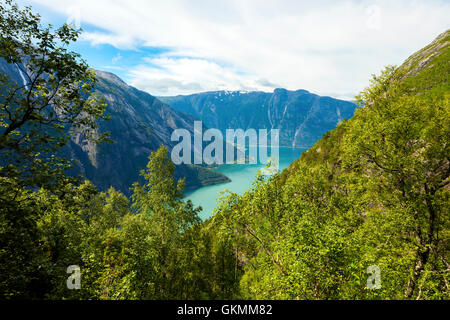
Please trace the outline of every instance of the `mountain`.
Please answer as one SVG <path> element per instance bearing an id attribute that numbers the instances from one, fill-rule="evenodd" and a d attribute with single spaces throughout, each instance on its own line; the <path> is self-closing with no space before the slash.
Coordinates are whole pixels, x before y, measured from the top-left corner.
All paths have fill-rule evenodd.
<path id="1" fill-rule="evenodd" d="M 169 141 L 174 128 L 183 128 L 193 133 L 194 117 L 175 110 L 151 95 L 128 85 L 114 74 L 101 71 L 96 71 L 98 82 L 96 90 L 105 100 L 107 104 L 106 113 L 112 117 L 109 121 L 103 121 L 99 123 L 99 132 L 110 132 L 110 136 L 113 143 L 106 143 L 98 145 L 82 140 L 79 136 L 73 136 L 62 152 L 67 158 L 74 158 L 76 165 L 71 174 L 81 174 L 96 185 L 101 190 L 106 190 L 111 186 L 129 195 L 131 184 L 139 179 L 139 171 L 145 168 L 150 153 L 157 150 L 161 145 L 167 145 L 170 150 L 176 143 Z M 183 164 L 176 167 L 176 178 L 186 178 L 187 188 L 197 188 L 202 186 L 231 181 L 226 176 L 204 167 Z M 0 60 L 0 72 L 8 75 L 13 80 L 19 83 L 24 82 L 24 76 L 19 69 Z"/>
<path id="2" fill-rule="evenodd" d="M 73 137 L 68 150 L 79 162 L 79 170 L 90 180 L 103 190 L 111 185 L 127 194 L 127 190 L 133 182 L 137 181 L 139 171 L 144 168 L 148 161 L 148 156 L 162 145 L 167 145 L 170 150 L 176 143 L 169 140 L 174 129 L 181 128 L 186 129 L 192 133 L 195 119 L 191 116 L 174 110 L 151 95 L 128 85 L 115 75 L 111 73 L 96 70 L 98 81 L 97 90 L 105 99 L 107 103 L 107 113 L 111 116 L 111 120 L 100 122 L 100 130 L 110 132 L 111 138 L 115 143 L 109 144 L 95 145 L 79 141 L 77 137 Z M 177 166 L 176 173 L 177 178 L 185 177 L 187 181 L 187 188 L 195 188 L 218 183 L 229 182 L 228 178 L 219 173 L 200 166 L 182 164 Z M 80 148 L 83 152 L 80 155 Z M 86 156 L 90 159 L 87 162 Z"/>
<path id="3" fill-rule="evenodd" d="M 327 97 L 322 97 L 304 90 L 291 91 L 284 89 L 275 89 L 273 93 L 259 92 L 225 91 L 208 92 L 183 96 L 163 97 L 157 97 L 162 101 L 168 104 L 173 108 L 201 119 L 206 127 L 220 129 L 223 133 L 227 128 L 234 129 L 240 128 L 245 130 L 250 128 L 259 129 L 270 128 L 280 129 L 280 145 L 292 147 L 308 147 L 312 145 L 326 132 L 336 127 L 337 123 L 352 116 L 356 107 L 354 103 Z"/>
<path id="4" fill-rule="evenodd" d="M 390 66 L 372 79 L 370 86 L 360 93 L 358 103 L 364 106 L 357 109 L 353 117 L 327 133 L 297 160 L 279 175 L 260 182 L 242 196 L 229 195 L 228 203 L 224 202 L 210 223 L 225 228 L 236 238 L 236 247 L 241 246 L 236 253 L 242 263 L 243 276 L 237 280 L 244 298 L 271 299 L 449 299 L 448 281 L 450 254 L 450 102 L 450 30 L 446 30 L 427 46 L 411 56 L 399 67 Z"/>

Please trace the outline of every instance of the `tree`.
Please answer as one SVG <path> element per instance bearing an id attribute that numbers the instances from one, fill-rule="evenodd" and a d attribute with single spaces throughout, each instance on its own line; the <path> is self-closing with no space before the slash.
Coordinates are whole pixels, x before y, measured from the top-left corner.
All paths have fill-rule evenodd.
<path id="1" fill-rule="evenodd" d="M 433 63 L 433 68 L 427 68 L 417 77 L 404 78 L 403 70 L 390 67 L 373 79 L 372 84 L 360 94 L 359 101 L 361 106 L 353 117 L 328 134 L 283 173 L 268 180 L 257 180 L 254 188 L 243 195 L 231 194 L 223 199 L 213 220 L 222 239 L 229 239 L 236 248 L 243 271 L 240 281 L 240 290 L 243 298 L 283 299 L 448 299 L 449 263 L 449 182 L 450 164 L 448 82 L 442 75 L 448 75 L 448 55 L 442 54 Z M 381 271 L 381 288 L 371 290 L 366 286 L 368 277 L 365 270 L 374 265 Z"/>
<path id="2" fill-rule="evenodd" d="M 50 26 L 41 26 L 40 16 L 31 12 L 30 6 L 22 10 L 11 0 L 5 0 L 0 3 L 0 109 L 0 218 L 1 297 L 43 298 L 51 294 L 60 297 L 67 266 L 81 261 L 80 247 L 83 240 L 78 227 L 83 226 L 85 217 L 76 214 L 84 209 L 73 197 L 71 201 L 63 201 L 64 196 L 83 191 L 65 183 L 73 180 L 64 173 L 71 161 L 64 159 L 57 154 L 73 135 L 80 135 L 89 141 L 100 142 L 107 138 L 107 134 L 98 133 L 97 120 L 108 118 L 103 115 L 105 104 L 92 94 L 96 81 L 94 73 L 77 53 L 68 51 L 67 46 L 78 38 L 80 31 L 66 24 L 55 30 Z M 88 194 L 97 194 L 96 188 L 87 187 Z"/>
<path id="3" fill-rule="evenodd" d="M 0 62 L 18 71 L 23 79 L 16 79 L 6 73 L 0 74 L 0 152 L 1 156 L 0 175 L 17 178 L 22 186 L 48 186 L 61 176 L 70 163 L 54 154 L 69 141 L 70 136 L 77 135 L 94 142 L 101 142 L 107 138 L 107 134 L 99 134 L 97 130 L 98 120 L 107 118 L 103 115 L 106 106 L 101 99 L 91 94 L 96 82 L 95 74 L 81 58 L 79 54 L 69 51 L 66 46 L 77 40 L 81 30 L 76 30 L 73 26 L 65 24 L 56 30 L 50 25 L 46 27 L 41 25 L 40 15 L 32 13 L 30 6 L 22 10 L 11 0 L 6 0 L 0 4 Z"/>
<path id="4" fill-rule="evenodd" d="M 200 208 L 194 208 L 191 202 L 186 203 L 182 202 L 184 183 L 184 178 L 176 183 L 173 177 L 175 167 L 167 155 L 168 151 L 167 147 L 162 146 L 150 156 L 146 169 L 141 171 L 141 176 L 145 179 L 145 184 L 135 183 L 133 187 L 132 204 L 132 210 L 140 219 L 145 221 L 146 229 L 148 233 L 145 238 L 136 241 L 148 242 L 152 252 L 144 252 L 144 254 L 154 257 L 152 264 L 153 274 L 149 274 L 147 270 L 140 269 L 136 271 L 146 274 L 146 279 L 138 279 L 141 284 L 151 285 L 154 289 L 152 297 L 146 296 L 140 298 L 151 298 L 168 299 L 177 297 L 180 293 L 177 286 L 188 266 L 180 264 L 183 252 L 189 246 L 183 240 L 183 233 L 187 230 L 201 221 L 198 215 Z"/>
<path id="5" fill-rule="evenodd" d="M 378 77 L 374 77 L 371 85 L 359 95 L 359 103 L 365 106 L 358 110 L 349 125 L 344 141 L 344 161 L 347 168 L 367 177 L 365 183 L 372 198 L 367 213 L 368 239 L 377 234 L 377 241 L 386 244 L 378 249 L 389 247 L 403 257 L 396 262 L 398 266 L 404 260 L 404 269 L 394 278 L 404 278 L 404 294 L 405 298 L 432 296 L 437 293 L 433 287 L 448 287 L 447 280 L 449 271 L 448 256 L 448 235 L 446 231 L 449 224 L 448 189 L 450 173 L 450 145 L 449 141 L 450 115 L 448 92 L 444 88 L 448 87 L 448 81 L 441 80 L 441 73 L 448 73 L 448 60 L 442 65 L 447 71 L 440 70 L 439 60 L 434 62 L 435 67 L 424 70 L 420 76 L 426 79 L 411 77 L 401 82 L 403 70 L 389 67 Z M 396 266 L 390 265 L 385 270 L 395 270 Z M 431 279 L 433 285 L 429 286 L 426 279 Z"/>

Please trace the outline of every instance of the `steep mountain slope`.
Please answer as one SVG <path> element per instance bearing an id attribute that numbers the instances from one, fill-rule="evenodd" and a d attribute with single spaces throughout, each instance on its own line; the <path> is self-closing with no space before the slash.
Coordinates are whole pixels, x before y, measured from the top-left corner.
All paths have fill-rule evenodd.
<path id="1" fill-rule="evenodd" d="M 139 172 L 147 164 L 150 153 L 157 150 L 161 145 L 166 145 L 171 149 L 175 143 L 169 141 L 173 130 L 177 128 L 183 128 L 193 133 L 194 118 L 181 112 L 174 110 L 149 94 L 129 86 L 115 75 L 107 72 L 96 71 L 98 82 L 96 91 L 104 98 L 107 105 L 106 113 L 111 116 L 111 120 L 101 122 L 99 126 L 100 132 L 110 132 L 111 139 L 114 143 L 108 143 L 100 145 L 93 144 L 83 140 L 78 136 L 73 136 L 62 152 L 66 157 L 76 159 L 76 165 L 71 174 L 81 174 L 94 183 L 101 190 L 105 190 L 112 186 L 128 195 L 132 183 L 138 180 Z M 186 177 L 187 188 L 196 188 L 206 185 L 230 181 L 223 175 L 207 168 L 190 165 L 179 165 L 176 170 L 177 178 Z M 19 83 L 25 81 L 19 69 L 0 60 L 0 72 L 5 73 L 13 80 Z"/>
<path id="2" fill-rule="evenodd" d="M 391 83 L 401 83 L 405 95 L 414 95 L 423 96 L 430 95 L 437 99 L 447 101 L 448 108 L 448 95 L 450 91 L 449 77 L 450 59 L 449 45 L 450 43 L 450 31 L 446 31 L 440 35 L 427 46 L 412 55 L 400 66 L 395 71 L 391 79 Z M 296 161 L 304 161 L 312 165 L 326 162 L 330 164 L 336 164 L 342 161 L 342 140 L 345 135 L 345 126 L 342 126 L 326 133 L 322 139 L 318 140 L 312 148 L 302 154 L 301 159 Z M 295 162 L 283 173 L 286 174 L 295 166 Z"/>
<path id="3" fill-rule="evenodd" d="M 244 298 L 263 299 L 449 299 L 450 241 L 450 30 L 447 30 L 426 47 L 414 54 L 400 67 L 387 67 L 360 95 L 358 101 L 363 107 L 357 109 L 354 116 L 329 132 L 280 175 L 257 183 L 255 187 L 242 196 L 231 194 L 221 204 L 211 223 L 235 237 L 243 275 L 238 281 Z"/>
<path id="4" fill-rule="evenodd" d="M 169 141 L 173 130 L 177 128 L 183 128 L 193 133 L 194 117 L 176 111 L 149 94 L 129 86 L 114 74 L 100 71 L 96 71 L 98 79 L 98 92 L 105 98 L 108 105 L 107 111 L 111 119 L 100 124 L 100 130 L 110 132 L 111 138 L 115 143 L 111 144 L 96 145 L 86 144 L 77 137 L 73 137 L 69 152 L 75 155 L 79 162 L 79 167 L 88 179 L 94 182 L 101 189 L 107 188 L 111 185 L 126 193 L 131 184 L 137 180 L 139 171 L 144 168 L 152 151 L 156 151 L 161 145 L 166 145 L 171 149 L 176 143 Z M 176 171 L 177 178 L 187 177 L 187 188 L 196 188 L 201 186 L 229 181 L 225 176 L 203 167 L 180 165 Z M 77 153 L 76 148 L 81 148 L 88 156 L 90 162 L 86 162 L 86 157 Z"/>
<path id="5" fill-rule="evenodd" d="M 316 95 L 305 90 L 291 91 L 283 89 L 275 89 L 273 93 L 258 92 L 222 91 L 201 93 L 186 96 L 164 97 L 158 97 L 175 109 L 194 116 L 202 120 L 205 126 L 211 128 L 217 128 L 221 130 L 241 128 L 245 130 L 249 128 L 259 129 L 266 128 L 280 129 L 280 142 L 281 146 L 300 147 L 312 146 L 326 131 L 335 128 L 337 123 L 353 115 L 356 105 L 350 102 Z"/>

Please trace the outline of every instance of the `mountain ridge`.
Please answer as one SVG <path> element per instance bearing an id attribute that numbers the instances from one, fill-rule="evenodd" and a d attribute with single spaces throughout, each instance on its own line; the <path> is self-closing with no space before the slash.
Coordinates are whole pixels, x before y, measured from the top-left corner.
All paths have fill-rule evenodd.
<path id="1" fill-rule="evenodd" d="M 104 98 L 107 105 L 106 113 L 112 117 L 109 121 L 99 121 L 99 132 L 109 132 L 113 143 L 104 143 L 99 145 L 85 140 L 79 135 L 73 135 L 61 152 L 64 157 L 73 160 L 75 165 L 69 174 L 76 175 L 81 174 L 96 185 L 100 190 L 105 191 L 111 186 L 129 196 L 132 184 L 139 179 L 139 173 L 147 164 L 149 155 L 163 145 L 167 145 L 170 151 L 175 143 L 170 140 L 173 129 L 184 128 L 192 133 L 195 118 L 187 114 L 175 110 L 148 93 L 130 86 L 118 76 L 106 71 L 94 70 L 98 80 L 95 90 L 97 94 Z M 182 164 L 176 167 L 175 175 L 177 179 L 186 178 L 187 189 L 192 189 L 212 184 L 227 182 L 231 181 L 225 176 L 208 168 Z M 22 83 L 24 79 L 20 69 L 0 59 L 0 72 L 8 75 L 13 82 Z"/>
<path id="2" fill-rule="evenodd" d="M 337 124 L 345 118 L 350 118 L 357 106 L 352 102 L 314 94 L 305 89 L 289 90 L 282 88 L 275 88 L 272 93 L 260 91 L 213 91 L 187 95 L 180 95 L 169 97 L 157 97 L 178 111 L 189 114 L 202 120 L 205 126 L 217 128 L 223 132 L 227 129 L 280 129 L 280 146 L 293 147 L 310 147 L 327 131 L 334 128 Z"/>
<path id="3" fill-rule="evenodd" d="M 127 194 L 131 184 L 139 179 L 138 175 L 141 169 L 145 168 L 150 153 L 155 151 L 162 145 L 167 145 L 170 151 L 175 144 L 170 138 L 173 131 L 178 128 L 186 129 L 192 133 L 195 118 L 184 113 L 176 111 L 150 94 L 129 85 L 116 75 L 110 72 L 95 70 L 98 79 L 97 92 L 103 96 L 108 104 L 107 113 L 112 116 L 110 120 L 100 123 L 100 131 L 110 131 L 111 139 L 119 143 L 96 145 L 91 145 L 92 149 L 88 147 L 83 150 L 89 155 L 100 154 L 100 158 L 95 170 L 86 176 L 103 191 L 111 185 Z M 226 177 L 219 173 L 203 167 L 181 164 L 176 167 L 175 174 L 177 178 L 186 178 L 187 190 L 213 184 L 231 181 Z M 119 158 L 119 167 L 117 168 L 113 160 Z M 78 161 L 82 166 L 86 161 L 81 157 Z M 75 144 L 80 145 L 81 141 L 77 141 L 75 136 Z"/>

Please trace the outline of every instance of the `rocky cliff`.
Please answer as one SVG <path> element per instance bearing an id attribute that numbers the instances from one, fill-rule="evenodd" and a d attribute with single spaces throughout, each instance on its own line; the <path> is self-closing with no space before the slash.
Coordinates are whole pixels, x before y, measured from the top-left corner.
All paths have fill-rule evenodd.
<path id="1" fill-rule="evenodd" d="M 209 128 L 217 128 L 223 131 L 229 128 L 233 129 L 240 128 L 245 130 L 249 128 L 260 129 L 280 129 L 280 142 L 281 146 L 298 147 L 308 147 L 314 144 L 327 131 L 335 128 L 337 124 L 345 118 L 350 118 L 357 106 L 351 102 L 316 95 L 304 90 L 291 91 L 284 89 L 275 89 L 273 93 L 257 92 L 226 91 L 208 92 L 184 96 L 164 97 L 158 98 L 175 109 L 197 117 L 202 120 L 204 125 Z"/>

